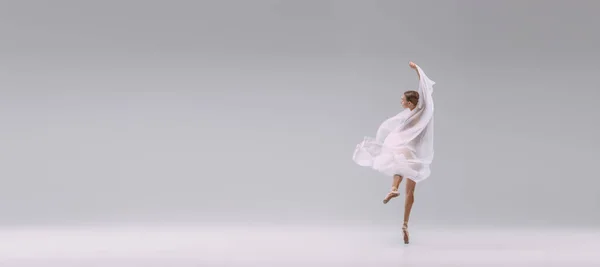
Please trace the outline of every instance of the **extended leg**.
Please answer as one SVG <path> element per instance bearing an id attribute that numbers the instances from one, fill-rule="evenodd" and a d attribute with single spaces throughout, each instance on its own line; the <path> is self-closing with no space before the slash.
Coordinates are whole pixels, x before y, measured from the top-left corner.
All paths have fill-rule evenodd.
<path id="1" fill-rule="evenodd" d="M 384 197 L 383 203 L 386 204 L 393 198 L 399 196 L 398 189 L 403 177 L 399 175 L 394 175 L 393 179 L 392 186 L 391 190 L 385 198 Z"/>
<path id="2" fill-rule="evenodd" d="M 416 185 L 416 184 L 413 180 L 409 179 L 407 179 L 406 188 L 406 192 L 405 207 L 403 229 L 404 240 L 405 244 L 408 244 L 409 242 L 408 227 L 408 223 L 413 203 L 414 203 L 414 193 Z"/>

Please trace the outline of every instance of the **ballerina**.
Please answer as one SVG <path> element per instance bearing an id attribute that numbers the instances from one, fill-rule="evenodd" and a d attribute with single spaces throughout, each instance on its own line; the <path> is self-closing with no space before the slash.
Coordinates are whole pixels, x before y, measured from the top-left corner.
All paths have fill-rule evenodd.
<path id="1" fill-rule="evenodd" d="M 392 199 L 399 196 L 398 188 L 403 179 L 407 177 L 404 219 L 402 230 L 405 245 L 409 243 L 408 223 L 414 199 L 415 184 L 424 180 L 430 176 L 430 165 L 433 159 L 433 123 L 434 105 L 432 96 L 434 81 L 428 78 L 420 67 L 411 61 L 408 65 L 416 71 L 419 79 L 418 91 L 405 91 L 400 102 L 404 110 L 383 122 L 380 126 L 375 137 L 365 137 L 363 141 L 357 145 L 352 158 L 358 165 L 371 168 L 386 175 L 393 177 L 392 186 L 390 191 L 382 201 L 385 205 Z"/>

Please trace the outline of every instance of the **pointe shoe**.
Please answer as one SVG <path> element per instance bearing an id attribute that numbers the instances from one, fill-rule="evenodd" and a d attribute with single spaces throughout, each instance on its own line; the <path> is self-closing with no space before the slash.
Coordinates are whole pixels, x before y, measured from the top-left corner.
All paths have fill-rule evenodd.
<path id="1" fill-rule="evenodd" d="M 408 229 L 407 222 L 405 222 L 402 228 L 403 234 L 404 243 L 407 244 L 409 244 L 409 234 Z"/>
<path id="2" fill-rule="evenodd" d="M 391 199 L 399 196 L 399 192 L 397 190 L 394 190 L 390 191 L 384 199 L 383 202 L 383 204 L 387 204 Z"/>

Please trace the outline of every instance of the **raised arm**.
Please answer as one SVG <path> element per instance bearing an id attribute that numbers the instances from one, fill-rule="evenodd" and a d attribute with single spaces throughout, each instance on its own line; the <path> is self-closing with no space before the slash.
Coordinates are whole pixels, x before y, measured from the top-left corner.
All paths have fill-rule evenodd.
<path id="1" fill-rule="evenodd" d="M 416 71 L 419 79 L 421 78 L 420 75 L 419 70 L 418 72 L 417 65 L 413 62 L 411 61 L 409 64 L 410 67 Z"/>
<path id="2" fill-rule="evenodd" d="M 436 83 L 428 77 L 423 71 L 420 67 L 413 62 L 410 62 L 409 65 L 411 68 L 415 69 L 419 78 L 419 89 L 418 91 L 421 96 L 418 105 L 418 109 L 424 105 L 433 108 L 433 101 L 432 96 L 433 90 L 433 86 Z"/>

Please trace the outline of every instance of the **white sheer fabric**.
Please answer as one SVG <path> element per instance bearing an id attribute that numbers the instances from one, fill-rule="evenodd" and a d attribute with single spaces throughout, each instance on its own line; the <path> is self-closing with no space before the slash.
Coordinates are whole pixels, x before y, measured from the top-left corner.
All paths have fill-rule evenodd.
<path id="1" fill-rule="evenodd" d="M 433 147 L 433 122 L 434 106 L 432 95 L 435 82 L 428 78 L 421 68 L 417 65 L 417 70 L 419 74 L 419 102 L 414 110 L 406 109 L 395 116 L 388 119 L 381 124 L 375 137 L 365 137 L 363 141 L 357 145 L 352 158 L 358 165 L 372 168 L 388 176 L 392 176 L 397 174 L 414 181 L 419 182 L 429 177 L 430 173 L 430 165 L 433 159 L 434 152 Z"/>

